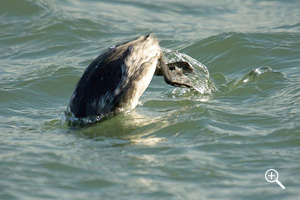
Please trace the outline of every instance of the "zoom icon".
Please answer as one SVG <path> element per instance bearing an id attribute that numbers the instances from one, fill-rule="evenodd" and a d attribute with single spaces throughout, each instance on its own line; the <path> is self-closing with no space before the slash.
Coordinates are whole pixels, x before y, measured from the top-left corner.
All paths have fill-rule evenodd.
<path id="1" fill-rule="evenodd" d="M 265 174 L 265 178 L 267 181 L 271 183 L 275 182 L 283 189 L 285 189 L 285 186 L 278 180 L 279 176 L 278 172 L 274 169 L 271 169 L 267 170 Z"/>

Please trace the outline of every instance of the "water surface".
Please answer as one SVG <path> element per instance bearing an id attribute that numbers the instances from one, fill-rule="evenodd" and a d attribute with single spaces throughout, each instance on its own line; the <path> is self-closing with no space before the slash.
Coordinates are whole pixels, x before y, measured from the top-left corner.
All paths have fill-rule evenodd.
<path id="1" fill-rule="evenodd" d="M 0 199 L 295 199 L 299 198 L 300 178 L 300 113 L 300 2 L 295 0 L 284 1 L 228 0 L 219 2 L 203 0 L 199 1 L 137 1 L 133 0 L 119 1 L 85 1 L 1 0 L 0 13 L 0 170 Z M 203 94 L 183 89 L 174 88 L 164 83 L 162 77 L 154 77 L 149 87 L 140 99 L 140 104 L 133 111 L 121 114 L 99 123 L 82 128 L 69 128 L 64 121 L 64 114 L 75 85 L 86 67 L 106 48 L 153 30 L 163 48 L 175 50 L 181 55 L 187 55 L 208 69 L 209 84 Z M 280 174 L 279 180 L 287 187 L 283 190 L 275 183 L 268 183 L 264 178 L 265 170 L 275 168 Z"/>

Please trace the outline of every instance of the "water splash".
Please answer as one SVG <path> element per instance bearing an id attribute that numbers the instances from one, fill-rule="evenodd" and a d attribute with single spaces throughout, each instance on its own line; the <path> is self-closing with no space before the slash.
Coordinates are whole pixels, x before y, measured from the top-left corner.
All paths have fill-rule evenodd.
<path id="1" fill-rule="evenodd" d="M 197 96 L 202 96 L 201 100 L 206 99 L 207 95 L 212 94 L 212 92 L 218 91 L 217 90 L 217 89 L 213 82 L 211 81 L 209 73 L 207 67 L 198 61 L 187 55 L 183 53 L 179 53 L 178 51 L 162 48 L 162 50 L 165 56 L 166 63 L 170 63 L 174 62 L 183 61 L 188 62 L 194 69 L 194 73 L 189 74 L 185 74 L 192 84 L 195 87 L 196 91 L 194 91 L 188 88 L 181 88 L 177 87 L 172 91 L 173 95 L 178 96 L 184 97 L 188 94 L 193 94 Z"/>

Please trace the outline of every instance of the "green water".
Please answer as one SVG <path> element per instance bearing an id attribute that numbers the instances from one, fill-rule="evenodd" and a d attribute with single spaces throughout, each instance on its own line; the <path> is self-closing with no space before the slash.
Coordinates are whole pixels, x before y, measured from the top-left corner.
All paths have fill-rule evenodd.
<path id="1" fill-rule="evenodd" d="M 299 199 L 300 193 L 300 57 L 300 2 L 296 0 L 282 1 L 235 0 L 217 1 L 199 0 L 185 1 L 181 0 L 143 1 L 130 0 L 120 1 L 89 1 L 0 0 L 0 199 L 213 199 Z M 140 99 L 140 103 L 133 111 L 121 114 L 100 123 L 82 128 L 69 128 L 65 123 L 64 113 L 76 83 L 86 68 L 105 48 L 153 30 L 162 47 L 179 51 L 181 55 L 188 55 L 207 67 L 211 83 L 204 94 L 172 87 L 164 83 L 162 77 L 154 77 L 149 87 Z M 265 171 L 272 168 L 279 172 L 279 180 L 287 189 L 281 189 L 279 185 L 265 181 Z"/>

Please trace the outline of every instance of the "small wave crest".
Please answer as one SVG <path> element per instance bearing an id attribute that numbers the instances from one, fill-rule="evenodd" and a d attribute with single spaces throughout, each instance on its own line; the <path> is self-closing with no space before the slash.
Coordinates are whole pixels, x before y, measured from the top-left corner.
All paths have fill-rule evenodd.
<path id="1" fill-rule="evenodd" d="M 283 74 L 277 71 L 274 71 L 271 67 L 267 66 L 263 66 L 254 69 L 250 71 L 240 79 L 236 81 L 232 84 L 230 84 L 228 88 L 231 90 L 243 86 L 247 84 L 254 83 L 258 83 L 259 85 L 260 81 L 261 81 L 265 82 L 269 80 L 269 84 L 272 84 L 272 80 L 275 81 L 279 78 L 283 78 Z"/>
<path id="2" fill-rule="evenodd" d="M 104 116 L 100 116 L 94 115 L 96 116 L 91 116 L 79 118 L 74 115 L 71 111 L 69 105 L 64 113 L 64 118 L 63 120 L 68 126 L 73 127 L 82 127 L 86 125 L 95 123 L 101 120 L 102 120 L 108 116 L 109 115 Z"/>

